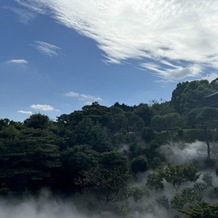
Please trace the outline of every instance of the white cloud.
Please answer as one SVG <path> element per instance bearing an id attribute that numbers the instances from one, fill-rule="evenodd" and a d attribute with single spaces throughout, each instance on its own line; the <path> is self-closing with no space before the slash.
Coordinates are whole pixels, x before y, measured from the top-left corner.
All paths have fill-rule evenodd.
<path id="1" fill-rule="evenodd" d="M 72 97 L 76 98 L 84 104 L 89 105 L 87 104 L 92 104 L 92 102 L 98 102 L 102 101 L 102 98 L 90 95 L 80 93 L 74 92 L 73 93 L 72 91 L 67 93 L 64 95 L 68 97 Z"/>
<path id="2" fill-rule="evenodd" d="M 57 56 L 60 49 L 60 48 L 52 44 L 47 43 L 42 41 L 34 41 L 34 42 L 33 46 L 39 51 L 44 54 L 51 57 L 53 56 Z"/>
<path id="3" fill-rule="evenodd" d="M 13 7 L 6 7 L 8 6 L 4 7 L 6 9 L 11 11 L 17 15 L 19 19 L 20 22 L 24 24 L 28 24 L 31 21 L 37 17 L 36 13 L 34 13 L 25 9 L 21 8 Z"/>
<path id="4" fill-rule="evenodd" d="M 208 81 L 210 82 L 216 79 L 217 77 L 218 79 L 218 73 L 210 73 L 208 74 L 201 79 L 209 80 Z"/>
<path id="5" fill-rule="evenodd" d="M 44 111 L 59 111 L 52 106 L 47 104 L 33 104 L 32 106 L 31 104 L 31 109 L 35 110 Z"/>
<path id="6" fill-rule="evenodd" d="M 30 111 L 19 110 L 18 113 L 29 115 L 32 115 L 33 113 L 34 112 Z"/>
<path id="7" fill-rule="evenodd" d="M 24 59 L 15 59 L 7 61 L 8 64 L 28 64 L 28 61 Z"/>
<path id="8" fill-rule="evenodd" d="M 145 64 L 141 64 L 146 70 L 154 72 L 163 79 L 172 81 L 183 78 L 199 76 L 199 74 L 203 74 L 204 67 L 208 67 L 218 68 L 218 1 L 210 0 L 185 0 L 181 1 L 175 0 L 152 0 L 148 1 L 142 0 L 134 1 L 136 0 L 91 0 L 70 0 L 16 0 L 21 4 L 26 6 L 40 13 L 44 13 L 52 16 L 59 22 L 70 28 L 74 29 L 80 33 L 90 38 L 94 39 L 107 58 L 108 62 L 117 63 L 130 59 L 136 59 Z M 162 67 L 161 61 L 167 61 L 170 63 L 175 60 L 173 70 L 169 64 Z M 146 64 L 152 64 L 156 62 L 152 69 L 148 67 L 148 69 Z"/>
<path id="9" fill-rule="evenodd" d="M 172 66 L 171 64 L 170 68 L 165 68 L 167 67 L 160 68 L 160 66 L 156 64 L 145 63 L 141 65 L 143 67 L 150 70 L 159 75 L 163 80 L 163 81 L 167 81 L 165 80 L 172 82 L 176 80 L 182 80 L 188 77 L 196 77 L 200 76 L 201 72 L 201 68 L 200 65 L 194 64 L 186 66 L 182 66 L 176 65 Z"/>

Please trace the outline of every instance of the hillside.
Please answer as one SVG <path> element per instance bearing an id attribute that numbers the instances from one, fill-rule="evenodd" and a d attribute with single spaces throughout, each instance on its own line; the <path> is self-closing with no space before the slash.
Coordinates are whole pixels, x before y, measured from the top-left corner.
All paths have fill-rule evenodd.
<path id="1" fill-rule="evenodd" d="M 109 107 L 103 106 L 95 102 L 69 114 L 63 114 L 53 121 L 43 114 L 34 114 L 23 122 L 15 122 L 6 118 L 0 120 L 0 192 L 2 196 L 15 195 L 21 195 L 26 192 L 36 193 L 43 188 L 48 188 L 55 193 L 63 193 L 69 195 L 74 195 L 81 192 L 95 197 L 99 205 L 94 207 L 100 209 L 102 204 L 110 208 L 114 214 L 124 215 L 129 212 L 127 208 L 123 211 L 118 210 L 119 206 L 131 199 L 137 203 L 155 193 L 157 202 L 166 213 L 185 214 L 189 217 L 196 217 L 196 211 L 199 205 L 205 209 L 198 213 L 208 213 L 204 217 L 216 217 L 218 210 L 217 204 L 212 204 L 208 199 L 217 202 L 218 196 L 218 184 L 212 182 L 218 171 L 216 149 L 218 137 L 218 111 L 217 98 L 218 86 L 217 79 L 210 83 L 205 80 L 179 83 L 173 92 L 171 102 L 161 102 L 155 101 L 150 105 L 143 103 L 133 106 L 117 103 Z M 191 148 L 195 153 L 182 159 L 178 152 L 182 155 Z M 170 185 L 173 190 L 173 196 L 165 196 Z M 111 209 L 114 203 L 118 209 Z M 204 200 L 205 192 L 207 196 Z"/>

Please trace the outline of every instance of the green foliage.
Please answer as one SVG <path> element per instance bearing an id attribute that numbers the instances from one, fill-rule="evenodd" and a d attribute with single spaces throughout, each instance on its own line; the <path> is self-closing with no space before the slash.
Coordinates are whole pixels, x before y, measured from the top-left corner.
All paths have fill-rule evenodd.
<path id="1" fill-rule="evenodd" d="M 81 171 L 81 175 L 75 182 L 76 184 L 82 188 L 94 194 L 100 203 L 102 203 L 103 202 L 106 206 L 109 202 L 110 203 L 116 202 L 128 197 L 128 192 L 126 191 L 127 185 L 130 179 L 130 176 L 127 171 L 119 166 L 112 168 L 104 168 L 101 166 L 90 169 L 90 170 L 86 171 Z"/>
<path id="2" fill-rule="evenodd" d="M 179 114 L 184 114 L 195 108 L 203 107 L 204 105 L 204 97 L 209 94 L 214 92 L 215 91 L 213 86 L 206 80 L 202 80 L 198 81 L 184 82 L 177 84 L 177 88 L 173 91 L 171 101 L 171 105 L 175 108 L 176 112 L 181 113 Z"/>
<path id="3" fill-rule="evenodd" d="M 131 169 L 134 174 L 141 172 L 145 172 L 148 168 L 147 164 L 147 160 L 145 156 L 139 156 L 135 158 L 134 158 L 131 163 Z"/>
<path id="4" fill-rule="evenodd" d="M 202 108 L 196 108 L 192 110 L 187 114 L 186 120 L 186 124 L 188 127 L 195 128 L 196 126 L 196 118 L 199 114 L 201 112 Z"/>
<path id="5" fill-rule="evenodd" d="M 190 164 L 178 165 L 169 164 L 165 167 L 160 168 L 158 172 L 168 183 L 172 184 L 175 189 L 178 190 L 183 183 L 190 182 L 194 182 L 199 178 L 200 174 L 198 174 L 198 170 L 197 169 L 193 164 L 189 163 Z"/>
<path id="6" fill-rule="evenodd" d="M 48 128 L 49 123 L 49 119 L 48 116 L 40 114 L 33 114 L 35 115 L 31 115 L 30 118 L 29 118 L 24 121 L 24 125 L 30 128 L 41 129 Z"/>
<path id="7" fill-rule="evenodd" d="M 163 116 L 157 115 L 153 117 L 151 122 L 152 128 L 158 131 L 164 130 L 177 129 L 183 127 L 184 123 L 183 119 L 182 119 L 178 113 L 168 113 L 170 114 L 162 115 Z"/>
<path id="8" fill-rule="evenodd" d="M 73 172 L 75 174 L 80 172 L 83 170 L 87 170 L 92 168 L 96 166 L 98 161 L 98 153 L 90 148 L 89 146 L 85 145 L 78 145 L 71 148 L 67 148 L 66 150 L 62 152 L 61 157 L 63 163 L 65 167 L 67 167 L 69 171 Z"/>
<path id="9" fill-rule="evenodd" d="M 195 121 L 196 125 L 203 126 L 201 127 L 209 129 L 213 128 L 217 128 L 218 126 L 218 109 L 209 107 L 204 107 L 206 108 L 202 108 L 201 110 L 197 115 Z"/>
<path id="10" fill-rule="evenodd" d="M 161 175 L 162 174 L 156 173 L 152 173 L 147 176 L 147 180 L 146 184 L 149 189 L 155 189 L 157 191 L 163 190 L 164 189 L 163 178 Z"/>
<path id="11" fill-rule="evenodd" d="M 181 140 L 187 142 L 192 142 L 196 140 L 201 140 L 206 142 L 208 150 L 208 157 L 210 153 L 210 142 L 218 140 L 218 109 L 207 105 L 207 95 L 217 91 L 217 81 L 210 83 L 204 80 L 180 83 L 173 92 L 172 100 L 168 102 L 160 101 L 154 101 L 151 106 L 143 103 L 133 106 L 117 103 L 110 107 L 103 106 L 95 102 L 91 105 L 86 105 L 80 110 L 59 116 L 55 122 L 51 121 L 46 115 L 34 114 L 23 122 L 15 122 L 8 119 L 0 119 L 0 177 L 1 183 L 0 192 L 4 193 L 9 191 L 16 192 L 28 190 L 36 190 L 46 186 L 54 190 L 61 190 L 71 193 L 84 190 L 92 192 L 100 201 L 105 203 L 124 200 L 131 197 L 137 202 L 151 190 L 163 191 L 166 181 L 175 188 L 174 192 L 181 190 L 171 201 L 164 196 L 158 198 L 158 203 L 169 210 L 169 201 L 173 204 L 175 208 L 188 208 L 190 204 L 195 204 L 202 197 L 202 193 L 211 187 L 211 176 L 204 176 L 201 182 L 196 181 L 199 176 L 195 167 L 191 164 L 179 165 L 170 164 L 163 167 L 167 162 L 167 158 L 160 153 L 160 146 L 166 143 Z M 146 186 L 130 185 L 131 174 L 152 170 L 156 170 L 147 176 Z M 214 167 L 212 159 L 207 157 L 208 167 Z M 186 182 L 190 185 L 188 189 L 180 190 Z M 139 179 L 136 175 L 135 180 Z M 189 184 L 194 183 L 193 187 Z"/>
<path id="12" fill-rule="evenodd" d="M 10 120 L 6 118 L 4 119 L 0 119 L 0 129 L 9 125 L 10 124 Z"/>
<path id="13" fill-rule="evenodd" d="M 106 139 L 106 136 L 104 131 L 100 124 L 96 124 L 89 118 L 83 118 L 77 125 L 74 129 L 73 132 L 72 137 L 70 138 L 75 145 L 80 144 L 87 144 L 91 146 L 93 150 L 95 150 L 101 152 L 109 150 L 109 145 Z"/>
<path id="14" fill-rule="evenodd" d="M 147 127 L 146 127 L 142 129 L 142 137 L 144 141 L 149 143 L 151 140 L 155 138 L 155 134 L 153 130 L 151 128 Z"/>
<path id="15" fill-rule="evenodd" d="M 145 196 L 148 197 L 150 196 L 149 192 L 146 187 L 147 186 L 141 185 L 135 185 L 128 187 L 127 191 L 128 193 L 128 197 L 132 197 L 134 200 L 136 202 L 140 200 Z"/>
<path id="16" fill-rule="evenodd" d="M 140 104 L 136 107 L 134 109 L 133 113 L 142 118 L 144 122 L 145 126 L 150 126 L 151 124 L 151 119 L 153 115 L 153 113 L 151 109 L 150 109 L 148 105 L 144 104 L 140 103 L 142 104 Z"/>
<path id="17" fill-rule="evenodd" d="M 183 140 L 187 142 L 193 142 L 197 140 L 201 140 L 202 142 L 204 134 L 204 130 L 200 129 L 185 129 L 183 130 L 184 134 Z"/>
<path id="18" fill-rule="evenodd" d="M 202 201 L 201 201 L 194 204 L 190 206 L 190 208 L 184 213 L 187 215 L 186 218 L 217 218 L 218 216 L 218 203 L 209 203 Z"/>
<path id="19" fill-rule="evenodd" d="M 117 114 L 116 114 L 113 116 L 112 121 L 110 125 L 111 130 L 117 132 L 115 131 L 120 131 L 127 130 L 128 122 L 128 121 L 124 113 L 119 113 Z"/>
<path id="20" fill-rule="evenodd" d="M 196 202 L 198 202 L 203 199 L 202 198 L 200 191 L 199 193 L 198 190 L 194 188 L 186 188 L 180 193 L 176 193 L 171 202 L 172 207 L 178 210 L 182 210 L 187 204 L 190 204 Z"/>
<path id="21" fill-rule="evenodd" d="M 109 169 L 120 168 L 125 171 L 129 170 L 128 169 L 127 162 L 127 157 L 121 153 L 115 152 L 111 151 L 113 152 L 107 152 L 101 153 L 100 157 L 99 158 L 99 165 L 104 168 Z"/>
<path id="22" fill-rule="evenodd" d="M 172 207 L 180 211 L 184 211 L 186 209 L 191 205 L 202 201 L 205 191 L 211 187 L 212 187 L 212 177 L 210 174 L 206 173 L 204 173 L 201 182 L 196 182 L 193 187 L 183 189 L 182 192 L 177 192 L 171 201 L 171 203 Z"/>
<path id="23" fill-rule="evenodd" d="M 135 113 L 129 113 L 127 114 L 128 118 L 128 131 L 133 132 L 139 133 L 137 132 L 142 132 L 142 131 L 145 126 L 144 120 L 139 116 L 134 114 Z"/>
<path id="24" fill-rule="evenodd" d="M 175 112 L 175 111 L 171 105 L 170 102 L 164 101 L 163 100 L 157 101 L 153 100 L 155 101 L 152 101 L 152 105 L 150 106 L 152 111 L 153 116 L 159 115 L 161 116 L 166 114 Z"/>
<path id="25" fill-rule="evenodd" d="M 111 119 L 110 113 L 110 109 L 108 107 L 100 105 L 96 102 L 94 102 L 90 105 L 87 105 L 82 108 L 83 116 L 90 118 L 94 123 L 99 123 L 103 126 L 104 126 L 108 125 Z"/>

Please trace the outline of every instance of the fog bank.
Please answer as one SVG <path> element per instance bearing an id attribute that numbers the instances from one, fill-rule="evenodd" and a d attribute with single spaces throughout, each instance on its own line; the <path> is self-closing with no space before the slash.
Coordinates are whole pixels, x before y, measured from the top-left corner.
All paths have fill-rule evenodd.
<path id="1" fill-rule="evenodd" d="M 162 152 L 169 162 L 178 164 L 182 164 L 187 163 L 191 161 L 200 160 L 205 160 L 207 157 L 207 147 L 206 142 L 198 141 L 197 141 L 193 143 L 187 143 L 181 142 L 179 143 L 169 144 L 161 146 L 160 151 Z M 218 145 L 215 143 L 210 143 L 211 147 L 211 158 L 215 158 L 214 159 L 218 158 Z"/>
<path id="2" fill-rule="evenodd" d="M 117 215 L 111 213 L 108 208 L 105 207 L 105 210 L 100 211 L 96 210 L 98 201 L 91 203 L 96 204 L 96 208 L 93 207 L 93 210 L 87 207 L 87 199 L 82 196 L 81 200 L 80 197 L 74 199 L 58 198 L 54 196 L 46 191 L 43 191 L 39 197 L 22 197 L 22 199 L 14 198 L 0 198 L 0 218 L 103 218 L 118 218 L 122 217 L 129 218 L 160 218 L 158 217 L 166 218 L 170 217 L 166 215 L 166 211 L 159 210 L 156 206 L 149 207 L 150 202 L 145 200 L 134 204 L 129 202 L 132 205 L 129 205 L 128 212 L 125 216 Z M 82 206 L 82 198 L 84 204 Z"/>

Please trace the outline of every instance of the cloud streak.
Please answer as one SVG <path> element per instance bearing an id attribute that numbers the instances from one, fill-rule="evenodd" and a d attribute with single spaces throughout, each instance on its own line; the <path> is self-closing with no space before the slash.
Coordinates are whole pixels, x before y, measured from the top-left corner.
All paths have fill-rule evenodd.
<path id="1" fill-rule="evenodd" d="M 51 57 L 58 56 L 58 54 L 61 48 L 58 47 L 52 44 L 46 43 L 48 42 L 40 41 L 34 41 L 34 42 L 33 46 L 40 52 L 43 54 L 44 54 Z"/>
<path id="2" fill-rule="evenodd" d="M 92 104 L 94 102 L 98 102 L 102 101 L 102 98 L 94 96 L 81 93 L 79 93 L 71 91 L 72 92 L 70 92 L 63 94 L 67 97 L 72 97 L 77 99 L 82 102 L 84 103 L 82 104 Z"/>
<path id="3" fill-rule="evenodd" d="M 202 1 L 196 0 L 186 0 L 182 1 L 174 0 L 164 0 L 160 1 L 152 0 L 148 1 L 140 0 L 136 1 L 132 0 L 109 1 L 105 0 L 92 0 L 94 1 L 85 0 L 81 1 L 77 0 L 68 1 L 70 0 L 19 0 L 19 3 L 28 7 L 40 13 L 48 14 L 54 17 L 57 21 L 70 28 L 74 29 L 80 33 L 96 41 L 99 48 L 104 52 L 108 62 L 117 63 L 133 59 L 139 61 L 141 65 L 146 71 L 153 72 L 161 78 L 165 80 L 173 81 L 189 77 L 196 77 L 200 76 L 206 67 L 218 68 L 218 2 L 213 0 Z M 148 67 L 155 62 L 155 64 L 152 68 Z M 169 64 L 162 64 L 166 62 Z"/>
<path id="4" fill-rule="evenodd" d="M 30 21 L 34 20 L 37 16 L 37 14 L 22 8 L 14 7 L 6 7 L 8 6 L 4 7 L 6 9 L 11 11 L 17 15 L 19 19 L 20 22 L 24 24 L 28 24 Z"/>
<path id="5" fill-rule="evenodd" d="M 30 108 L 34 110 L 42 111 L 46 112 L 45 111 L 47 112 L 52 111 L 60 111 L 56 109 L 52 106 L 47 104 L 32 104 Z"/>
<path id="6" fill-rule="evenodd" d="M 34 112 L 30 111 L 19 110 L 18 113 L 29 115 L 32 115 L 33 113 Z"/>
<path id="7" fill-rule="evenodd" d="M 6 62 L 9 64 L 17 64 L 21 65 L 28 64 L 28 61 L 24 59 L 13 59 Z"/>

